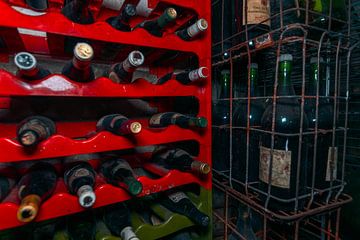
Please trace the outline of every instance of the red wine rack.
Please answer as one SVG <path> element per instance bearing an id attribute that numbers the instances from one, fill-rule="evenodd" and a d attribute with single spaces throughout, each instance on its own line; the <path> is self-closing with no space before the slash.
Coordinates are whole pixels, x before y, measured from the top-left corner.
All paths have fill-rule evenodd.
<path id="1" fill-rule="evenodd" d="M 174 126 L 161 129 L 151 129 L 145 123 L 141 132 L 132 138 L 117 136 L 107 132 L 100 132 L 79 140 L 74 138 L 79 131 L 95 130 L 95 123 L 69 122 L 58 127 L 58 134 L 44 141 L 31 152 L 25 150 L 15 139 L 16 123 L 0 123 L 3 132 L 0 138 L 0 162 L 16 164 L 21 161 L 34 161 L 51 158 L 57 158 L 71 155 L 130 149 L 137 147 L 187 141 L 195 141 L 199 143 L 199 160 L 211 164 L 211 76 L 201 83 L 194 85 L 184 85 L 172 79 L 161 85 L 155 85 L 141 78 L 130 84 L 117 84 L 105 77 L 99 77 L 90 83 L 81 83 L 75 82 L 59 74 L 53 74 L 44 79 L 29 82 L 19 78 L 7 69 L 0 69 L 0 110 L 9 108 L 13 98 L 41 97 L 54 98 L 60 97 L 93 98 L 149 98 L 195 96 L 199 102 L 199 115 L 208 119 L 208 126 L 205 130 L 184 129 Z M 49 11 L 36 17 L 18 12 L 17 7 L 27 7 L 23 0 L 0 0 L 0 62 L 9 62 L 14 53 L 25 51 L 50 57 L 69 60 L 70 56 L 63 48 L 65 40 L 69 37 L 85 39 L 91 42 L 114 43 L 125 46 L 126 52 L 143 47 L 159 49 L 163 51 L 176 51 L 196 56 L 199 66 L 211 67 L 211 28 L 193 41 L 184 41 L 173 33 L 186 25 L 193 17 L 204 18 L 210 23 L 211 11 L 210 1 L 196 0 L 149 0 L 149 5 L 155 9 L 148 18 L 138 16 L 130 23 L 132 27 L 144 20 L 158 17 L 166 6 L 174 6 L 184 10 L 178 20 L 168 28 L 161 38 L 153 36 L 143 29 L 136 29 L 131 32 L 122 32 L 113 28 L 105 21 L 108 17 L 116 15 L 120 12 L 101 7 L 101 0 L 92 1 L 91 9 L 95 18 L 95 23 L 88 25 L 73 23 L 60 13 L 64 0 L 49 0 Z M 144 187 L 140 197 L 187 184 L 197 184 L 209 191 L 211 187 L 211 175 L 204 177 L 175 170 L 166 171 L 151 164 L 144 164 L 143 168 L 159 176 L 156 180 L 143 176 L 137 178 L 142 182 Z M 55 193 L 43 203 L 35 221 L 42 221 L 83 211 L 75 196 L 69 194 L 64 185 L 63 180 L 59 179 Z M 97 199 L 94 208 L 100 207 L 130 199 L 130 195 L 120 188 L 108 184 L 98 176 L 96 191 Z M 18 189 L 14 188 L 7 198 L 0 205 L 0 230 L 24 225 L 15 218 L 19 202 L 16 195 Z M 67 134 L 62 134 L 61 129 L 66 127 Z M 101 48 L 101 44 L 93 49 Z M 99 60 L 95 53 L 95 61 Z"/>

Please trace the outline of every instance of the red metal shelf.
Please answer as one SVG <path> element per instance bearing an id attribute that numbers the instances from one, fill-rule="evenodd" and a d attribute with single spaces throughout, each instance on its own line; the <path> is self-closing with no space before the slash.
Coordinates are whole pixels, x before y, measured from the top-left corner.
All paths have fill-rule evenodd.
<path id="1" fill-rule="evenodd" d="M 77 197 L 67 193 L 66 189 L 62 180 L 59 180 L 54 194 L 42 204 L 38 215 L 35 221 L 42 221 L 83 211 L 86 210 L 78 204 Z M 185 173 L 175 170 L 169 171 L 158 179 L 151 179 L 144 176 L 138 177 L 138 179 L 143 185 L 143 192 L 138 196 L 143 196 L 162 191 L 187 184 L 194 183 L 201 185 L 206 185 L 206 181 L 200 179 L 189 173 Z M 93 208 L 96 208 L 124 201 L 129 200 L 131 197 L 125 190 L 111 185 L 104 182 L 105 181 L 98 176 L 97 185 L 95 192 L 97 198 Z M 10 202 L 4 202 L 0 204 L 0 211 L 2 216 L 7 216 L 0 218 L 0 230 L 16 227 L 24 225 L 24 223 L 18 221 L 16 217 L 19 201 L 16 196 L 17 189 L 14 189 L 8 198 Z"/>

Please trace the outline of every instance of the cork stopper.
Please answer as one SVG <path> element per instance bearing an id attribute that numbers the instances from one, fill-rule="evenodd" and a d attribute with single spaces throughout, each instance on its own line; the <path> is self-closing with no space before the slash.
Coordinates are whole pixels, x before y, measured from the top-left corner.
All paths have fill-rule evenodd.
<path id="1" fill-rule="evenodd" d="M 166 10 L 167 16 L 172 19 L 175 19 L 177 17 L 177 13 L 175 9 L 173 8 L 169 8 L 167 9 Z"/>
<path id="2" fill-rule="evenodd" d="M 36 144 L 38 139 L 38 136 L 36 132 L 32 130 L 26 130 L 28 131 L 24 131 L 19 134 L 19 138 L 18 138 L 21 145 L 26 146 L 32 146 Z"/>
<path id="3" fill-rule="evenodd" d="M 141 132 L 142 128 L 142 127 L 141 123 L 137 122 L 132 122 L 130 125 L 130 130 L 133 134 L 137 134 Z"/>
<path id="4" fill-rule="evenodd" d="M 39 196 L 35 195 L 27 195 L 22 201 L 17 213 L 17 217 L 19 221 L 26 223 L 26 222 L 30 222 L 34 220 L 38 213 L 41 200 Z"/>
<path id="5" fill-rule="evenodd" d="M 74 55 L 76 58 L 77 59 L 81 61 L 89 61 L 93 58 L 94 54 L 93 48 L 88 44 L 86 43 L 77 43 L 74 49 Z"/>

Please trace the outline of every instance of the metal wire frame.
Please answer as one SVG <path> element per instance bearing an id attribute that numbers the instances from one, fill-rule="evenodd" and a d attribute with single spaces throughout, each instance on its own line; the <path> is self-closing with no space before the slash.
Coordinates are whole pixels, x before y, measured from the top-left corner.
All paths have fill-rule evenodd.
<path id="1" fill-rule="evenodd" d="M 221 172 L 214 170 L 214 186 L 226 190 L 226 195 L 236 193 L 238 198 L 252 208 L 257 209 L 265 215 L 264 233 L 266 233 L 266 219 L 273 220 L 295 221 L 327 211 L 340 207 L 351 200 L 350 196 L 343 194 L 345 183 L 344 175 L 346 152 L 346 140 L 348 128 L 348 117 L 349 83 L 351 72 L 351 58 L 353 50 L 360 46 L 351 35 L 350 18 L 351 1 L 348 1 L 348 13 L 349 17 L 344 32 L 340 33 L 333 32 L 331 27 L 332 17 L 332 10 L 328 16 L 330 20 L 327 29 L 322 29 L 309 25 L 309 4 L 308 0 L 305 8 L 283 10 L 282 1 L 280 1 L 280 12 L 271 15 L 271 19 L 280 18 L 280 27 L 269 32 L 270 36 L 278 36 L 278 39 L 273 38 L 271 44 L 255 49 L 250 49 L 247 24 L 243 31 L 237 33 L 214 44 L 213 47 L 222 46 L 222 52 L 215 52 L 213 59 L 213 68 L 219 68 L 230 65 L 230 99 L 219 99 L 215 101 L 229 101 L 230 125 L 213 126 L 214 129 L 229 129 L 229 170 Z M 271 194 L 272 170 L 269 171 L 267 192 L 257 189 L 257 182 L 248 182 L 249 168 L 249 154 L 250 132 L 255 132 L 271 135 L 271 151 L 274 151 L 274 136 L 298 137 L 298 149 L 297 163 L 296 191 L 295 198 L 287 199 L 281 199 Z M 343 136 L 341 166 L 339 171 L 341 176 L 339 179 L 334 178 L 333 171 L 330 171 L 330 186 L 324 189 L 315 188 L 316 166 L 316 152 L 319 133 L 325 132 L 318 128 L 318 121 L 316 121 L 314 129 L 309 131 L 302 128 L 304 119 L 304 104 L 306 99 L 315 98 L 316 102 L 316 109 L 315 114 L 317 119 L 319 114 L 319 100 L 323 98 L 332 99 L 334 113 L 332 128 L 324 131 L 332 134 L 332 147 L 339 145 L 336 141 L 340 132 Z M 251 63 L 252 54 L 264 49 L 276 46 L 276 54 L 275 81 L 273 85 L 273 92 L 271 96 L 265 94 L 265 97 L 250 97 L 250 73 L 247 77 L 247 92 L 249 97 L 233 97 L 234 79 L 234 67 L 236 60 L 246 58 Z M 308 54 L 308 46 L 318 47 L 316 53 L 319 67 L 320 57 L 324 52 L 331 48 L 332 58 L 334 59 L 333 70 L 330 74 L 333 80 L 333 96 L 319 96 L 319 82 L 316 87 L 316 97 L 305 95 L 306 75 L 306 61 Z M 300 51 L 302 61 L 299 78 L 297 83 L 302 94 L 295 96 L 277 96 L 277 88 L 279 61 L 277 60 L 284 44 L 300 42 L 302 46 Z M 247 116 L 247 127 L 233 127 L 233 113 L 234 101 L 241 100 L 247 100 L 247 115 L 251 112 L 251 101 L 258 99 L 266 99 L 271 97 L 273 108 L 272 127 L 271 131 L 251 127 Z M 296 98 L 301 100 L 301 120 L 299 132 L 287 134 L 275 132 L 276 101 L 282 98 Z M 246 131 L 246 172 L 245 182 L 238 181 L 232 177 L 233 158 L 232 154 L 233 144 L 233 129 L 241 129 Z M 314 147 L 311 185 L 307 187 L 306 194 L 299 194 L 299 180 L 301 165 L 301 157 L 302 139 L 306 136 L 314 136 Z M 289 25 L 283 25 L 283 13 L 290 10 L 304 11 L 306 16 L 305 23 L 297 23 Z M 275 212 L 269 209 L 270 198 L 285 203 L 294 202 L 294 211 L 288 212 Z M 224 47 L 224 42 L 229 41 L 242 33 L 246 34 L 246 41 L 234 45 L 226 49 Z M 320 40 L 308 39 L 307 34 L 311 28 L 323 31 Z M 341 127 L 337 125 L 340 103 L 345 104 L 345 118 Z M 286 33 L 295 29 L 301 30 L 302 36 L 293 36 L 287 37 Z M 317 202 L 316 195 L 327 193 L 326 202 Z M 307 199 L 306 209 L 299 209 L 299 202 L 299 200 Z M 259 195 L 266 195 L 266 202 L 259 201 Z M 225 218 L 225 229 L 232 226 Z M 269 170 L 272 169 L 273 160 L 271 155 Z M 244 191 L 240 190 L 234 186 L 242 185 Z M 338 227 L 334 239 L 339 239 Z M 226 181 L 227 185 L 221 184 L 219 178 Z M 344 74 L 342 65 L 347 66 Z M 222 10 L 224 13 L 224 1 L 222 1 Z"/>

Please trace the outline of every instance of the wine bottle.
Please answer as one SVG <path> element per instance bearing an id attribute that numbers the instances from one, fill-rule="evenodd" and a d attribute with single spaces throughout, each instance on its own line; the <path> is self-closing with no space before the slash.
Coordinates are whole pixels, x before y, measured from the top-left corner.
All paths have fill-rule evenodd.
<path id="1" fill-rule="evenodd" d="M 241 235 L 241 237 L 240 237 L 234 233 L 230 235 L 230 240 L 238 240 L 242 239 L 251 240 L 257 240 L 257 238 L 255 234 L 252 226 L 251 223 L 250 213 L 248 212 L 251 210 L 246 207 L 240 206 L 238 209 L 238 215 L 236 223 L 237 230 Z"/>
<path id="2" fill-rule="evenodd" d="M 0 202 L 6 197 L 13 188 L 16 182 L 15 171 L 14 169 L 7 164 L 3 163 L 0 163 Z"/>
<path id="3" fill-rule="evenodd" d="M 45 162 L 41 162 L 33 165 L 27 172 L 20 180 L 18 184 L 19 188 L 18 196 L 21 201 L 17 214 L 17 219 L 22 222 L 29 222 L 35 219 L 39 211 L 40 204 L 51 196 L 55 189 L 57 180 L 57 176 L 54 167 L 50 164 Z"/>
<path id="4" fill-rule="evenodd" d="M 94 239 L 95 235 L 96 226 L 95 217 L 92 211 L 86 211 L 79 214 L 69 217 L 67 221 L 67 226 L 68 232 L 70 239 L 83 240 L 89 240 Z"/>
<path id="5" fill-rule="evenodd" d="M 136 134 L 140 133 L 142 129 L 142 124 L 136 121 L 130 120 L 124 116 L 119 114 L 111 114 L 113 115 L 108 115 L 101 118 L 97 123 L 97 131 L 108 131 L 114 134 L 119 136 Z"/>
<path id="6" fill-rule="evenodd" d="M 196 207 L 187 196 L 185 193 L 181 192 L 175 192 L 167 195 L 166 195 L 164 199 L 162 199 L 160 203 L 170 210 L 174 212 L 185 216 L 192 220 L 194 223 L 198 225 L 203 227 L 207 227 L 208 226 L 210 222 L 210 217 L 198 210 Z"/>
<path id="7" fill-rule="evenodd" d="M 94 71 L 91 65 L 91 61 L 94 56 L 94 52 L 92 47 L 88 44 L 83 42 L 84 43 L 77 43 L 75 47 L 73 52 L 74 56 L 72 60 L 65 65 L 62 71 L 62 74 L 74 81 L 81 82 L 88 82 L 94 80 L 95 76 Z"/>
<path id="8" fill-rule="evenodd" d="M 45 140 L 56 133 L 56 128 L 55 123 L 51 120 L 45 117 L 41 116 L 35 116 L 27 118 L 20 123 L 17 130 L 17 138 L 20 144 L 26 147 L 30 147 L 38 145 L 41 141 Z"/>
<path id="9" fill-rule="evenodd" d="M 37 66 L 37 61 L 35 57 L 30 53 L 26 52 L 21 52 L 17 54 L 16 54 L 14 58 L 14 62 L 18 69 L 17 74 L 18 77 L 28 80 L 38 80 L 46 77 L 50 75 L 51 74 L 49 70 Z"/>
<path id="10" fill-rule="evenodd" d="M 171 169 L 176 169 L 182 171 L 200 173 L 198 174 L 203 174 L 205 175 L 209 173 L 211 169 L 209 165 L 206 163 L 201 162 L 193 159 L 193 158 L 190 154 L 185 151 L 181 149 L 168 149 L 170 150 L 165 150 L 155 151 L 152 156 L 152 160 L 155 162 L 165 163 L 166 167 L 170 168 Z"/>
<path id="11" fill-rule="evenodd" d="M 174 79 L 181 83 L 185 85 L 191 84 L 195 82 L 199 82 L 204 79 L 206 79 L 209 75 L 209 71 L 207 67 L 201 67 L 199 68 L 191 71 L 187 71 L 178 73 L 169 73 L 158 79 L 157 84 L 163 84 L 169 80 Z"/>
<path id="12" fill-rule="evenodd" d="M 117 83 L 131 83 L 134 71 L 140 66 L 144 63 L 145 59 L 143 54 L 139 51 L 132 51 L 124 61 L 120 63 L 114 64 L 111 68 L 109 76 L 109 78 L 113 81 Z"/>
<path id="13" fill-rule="evenodd" d="M 299 194 L 305 193 L 306 179 L 306 173 L 307 159 L 305 147 L 302 147 L 300 162 L 301 164 L 299 179 L 297 181 L 297 173 L 299 146 L 299 137 L 290 135 L 279 135 L 275 133 L 295 134 L 300 132 L 301 123 L 301 108 L 299 99 L 295 97 L 294 89 L 291 81 L 291 77 L 293 58 L 291 54 L 282 54 L 279 59 L 279 70 L 277 90 L 277 94 L 279 97 L 276 102 L 276 107 L 274 127 L 275 135 L 273 151 L 271 148 L 271 134 L 263 134 L 260 139 L 259 178 L 261 182 L 260 186 L 267 191 L 268 187 L 270 170 L 270 160 L 272 159 L 271 195 L 283 199 L 288 199 L 296 196 L 296 184 L 299 183 Z M 261 120 L 261 125 L 264 130 L 272 131 L 273 115 L 273 104 L 269 104 L 265 110 Z M 272 206 L 276 208 L 280 208 L 284 210 L 289 210 L 294 209 L 294 203 L 274 202 Z M 308 119 L 304 112 L 303 121 L 303 131 L 306 131 L 308 124 Z M 303 202 L 299 202 L 300 208 Z"/>
<path id="14" fill-rule="evenodd" d="M 141 193 L 142 189 L 142 183 L 138 181 L 135 177 L 132 169 L 126 161 L 122 159 L 118 159 L 114 160 L 112 159 L 103 162 L 101 166 L 100 171 L 106 179 L 106 181 L 113 185 L 118 186 L 128 191 L 131 195 L 135 196 Z"/>
<path id="15" fill-rule="evenodd" d="M 173 8 L 167 8 L 161 16 L 153 20 L 144 21 L 137 26 L 137 28 L 143 28 L 149 32 L 151 34 L 157 37 L 162 37 L 165 27 L 170 23 L 175 20 L 177 16 L 177 11 Z"/>
<path id="16" fill-rule="evenodd" d="M 170 125 L 176 125 L 182 128 L 189 128 L 193 127 L 202 128 L 206 128 L 208 122 L 206 118 L 202 117 L 195 117 L 184 115 L 179 113 L 171 112 L 167 112 L 163 113 L 160 113 L 152 116 L 149 120 L 149 125 L 150 127 L 159 128 L 166 127 Z"/>
<path id="17" fill-rule="evenodd" d="M 325 74 L 325 65 L 323 57 L 314 57 L 310 59 L 310 76 L 309 85 L 307 89 L 307 95 L 313 97 L 317 97 L 317 87 L 319 84 L 319 94 L 318 115 L 316 118 L 316 98 L 307 98 L 305 101 L 305 111 L 309 120 L 309 129 L 315 129 L 316 122 L 317 124 L 318 130 L 316 154 L 316 175 L 313 176 L 312 171 L 315 148 L 315 140 L 313 135 L 309 136 L 309 149 L 308 153 L 309 165 L 309 184 L 313 183 L 311 178 L 315 176 L 315 187 L 322 189 L 328 187 L 331 179 L 330 176 L 330 164 L 334 163 L 336 167 L 336 153 L 334 159 L 331 158 L 331 151 L 337 152 L 337 147 L 332 147 L 332 132 L 326 133 L 320 130 L 328 130 L 332 129 L 333 111 L 333 106 L 326 97 Z M 336 170 L 334 170 L 332 178 L 336 180 Z"/>
<path id="18" fill-rule="evenodd" d="M 119 236 L 123 240 L 139 240 L 139 239 L 134 232 L 132 226 L 131 227 L 130 213 L 129 208 L 124 203 L 120 203 L 107 209 L 105 213 L 104 212 L 103 220 L 106 225 L 109 229 L 115 236 Z"/>
<path id="19" fill-rule="evenodd" d="M 44 11 L 48 9 L 48 0 L 26 0 L 26 4 L 31 8 L 34 10 L 39 11 Z"/>
<path id="20" fill-rule="evenodd" d="M 86 161 L 83 161 L 75 156 L 65 158 L 64 163 L 65 170 L 64 175 L 64 181 L 70 193 L 78 196 L 78 200 L 80 205 L 85 208 L 91 207 L 95 203 L 96 197 L 93 189 L 95 184 L 96 173 L 92 166 Z"/>
<path id="21" fill-rule="evenodd" d="M 89 6 L 91 1 L 89 0 L 72 0 L 65 5 L 61 12 L 66 17 L 70 20 L 76 23 L 83 24 L 90 24 L 94 23 L 94 18 L 92 13 L 90 10 Z"/>
<path id="22" fill-rule="evenodd" d="M 182 30 L 176 32 L 177 35 L 182 39 L 186 41 L 192 40 L 198 36 L 198 35 L 207 30 L 208 26 L 208 22 L 204 19 L 199 19 L 194 24 L 189 27 Z"/>
<path id="23" fill-rule="evenodd" d="M 134 5 L 130 4 L 126 4 L 125 6 L 119 15 L 115 17 L 111 17 L 106 20 L 112 27 L 118 30 L 126 32 L 130 32 L 131 30 L 131 28 L 129 22 L 130 18 L 135 16 L 136 14 L 136 9 Z"/>
<path id="24" fill-rule="evenodd" d="M 246 172 L 246 168 L 248 168 L 248 181 L 250 182 L 257 181 L 259 170 L 258 171 L 259 150 L 258 146 L 259 138 L 259 133 L 254 131 L 249 131 L 249 145 L 247 145 L 247 133 L 246 128 L 249 120 L 249 127 L 254 128 L 259 128 L 261 124 L 261 118 L 264 111 L 263 99 L 250 99 L 250 112 L 248 112 L 248 100 L 245 95 L 244 98 L 237 101 L 236 108 L 234 111 L 234 125 L 242 128 L 237 128 L 233 129 L 233 168 L 233 177 L 245 183 Z M 258 63 L 251 63 L 248 68 L 248 72 L 250 76 L 250 95 L 247 97 L 257 97 L 261 96 L 258 86 Z M 246 163 L 247 146 L 251 146 L 248 151 L 248 166 Z M 246 76 L 246 86 L 248 81 Z"/>

